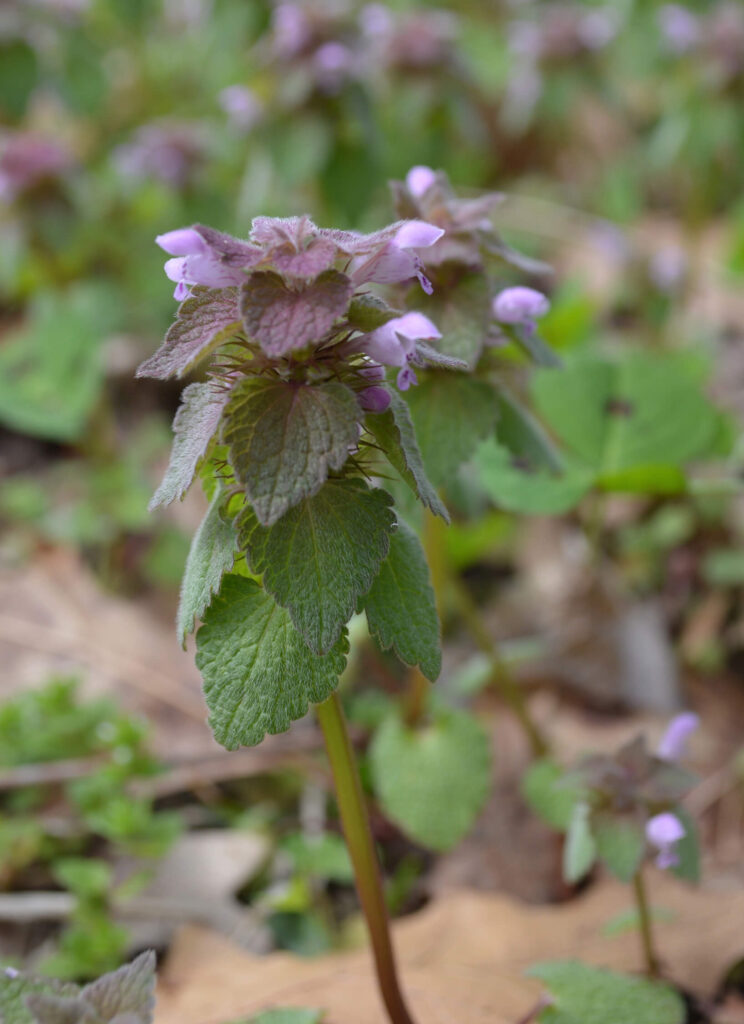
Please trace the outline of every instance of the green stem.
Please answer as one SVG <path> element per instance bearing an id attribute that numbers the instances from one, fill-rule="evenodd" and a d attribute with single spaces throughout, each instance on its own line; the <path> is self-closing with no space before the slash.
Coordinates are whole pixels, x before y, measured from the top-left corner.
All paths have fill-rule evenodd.
<path id="1" fill-rule="evenodd" d="M 658 977 L 660 972 L 658 960 L 654 948 L 651 919 L 644 879 L 640 867 L 633 879 L 634 890 L 638 913 L 643 951 L 647 974 L 653 978 Z"/>
<path id="2" fill-rule="evenodd" d="M 472 636 L 480 650 L 488 657 L 491 664 L 491 680 L 498 689 L 501 696 L 520 723 L 530 744 L 533 755 L 538 758 L 546 756 L 550 750 L 548 742 L 531 716 L 521 688 L 500 655 L 471 596 L 459 580 L 453 580 L 460 612 Z"/>
<path id="3" fill-rule="evenodd" d="M 335 784 L 338 807 L 345 836 L 354 869 L 358 893 L 370 934 L 379 986 L 390 1019 L 393 1024 L 415 1024 L 403 999 L 398 979 L 380 871 L 355 759 L 340 701 L 336 692 L 327 701 L 315 707 L 323 734 Z"/>

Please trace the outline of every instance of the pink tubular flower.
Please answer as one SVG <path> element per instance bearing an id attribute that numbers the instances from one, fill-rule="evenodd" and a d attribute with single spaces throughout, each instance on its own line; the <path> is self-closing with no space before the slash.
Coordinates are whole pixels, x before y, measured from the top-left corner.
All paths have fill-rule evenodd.
<path id="1" fill-rule="evenodd" d="M 522 285 L 505 289 L 494 298 L 492 305 L 493 313 L 497 321 L 507 324 L 521 324 L 527 326 L 534 326 L 534 320 L 544 315 L 549 311 L 550 303 L 544 294 L 534 289 Z"/>
<path id="2" fill-rule="evenodd" d="M 424 291 L 429 295 L 433 291 L 431 283 L 425 275 L 416 250 L 433 245 L 444 233 L 443 229 L 422 220 L 410 220 L 403 223 L 392 238 L 371 256 L 360 256 L 353 259 L 350 268 L 350 275 L 356 285 L 368 282 L 385 283 L 399 283 L 417 277 Z"/>
<path id="3" fill-rule="evenodd" d="M 657 748 L 657 756 L 663 760 L 674 761 L 680 760 L 684 757 L 686 745 L 690 736 L 699 726 L 699 716 L 692 712 L 684 712 L 674 717 L 668 726 Z"/>
<path id="4" fill-rule="evenodd" d="M 350 343 L 347 352 L 362 352 L 371 358 L 375 363 L 400 367 L 397 379 L 397 384 L 400 390 L 406 390 L 417 381 L 415 373 L 409 364 L 416 356 L 416 342 L 420 340 L 428 340 L 440 338 L 441 334 L 433 323 L 425 316 L 418 312 L 409 312 L 400 317 L 394 318 L 375 330 L 356 339 Z"/>
<path id="5" fill-rule="evenodd" d="M 242 267 L 249 267 L 261 257 L 261 251 L 249 245 L 209 229 L 194 227 L 175 230 L 156 237 L 157 244 L 174 258 L 165 262 L 165 272 L 168 278 L 176 283 L 173 297 L 180 301 L 189 297 L 191 285 L 202 285 L 213 288 L 237 286 L 246 280 Z"/>
<path id="6" fill-rule="evenodd" d="M 236 84 L 227 87 L 221 91 L 218 98 L 221 107 L 225 112 L 234 126 L 241 131 L 250 131 L 262 117 L 263 111 L 263 106 L 253 90 L 240 84 Z"/>
<path id="7" fill-rule="evenodd" d="M 676 866 L 679 862 L 679 857 L 674 847 L 685 835 L 685 828 L 677 816 L 670 812 L 665 812 L 652 817 L 646 824 L 646 837 L 649 843 L 657 849 L 656 864 L 661 870 Z"/>
<path id="8" fill-rule="evenodd" d="M 429 188 L 436 181 L 436 174 L 432 169 L 424 165 L 416 165 L 409 170 L 405 178 L 407 189 L 414 198 L 419 198 L 424 195 Z"/>

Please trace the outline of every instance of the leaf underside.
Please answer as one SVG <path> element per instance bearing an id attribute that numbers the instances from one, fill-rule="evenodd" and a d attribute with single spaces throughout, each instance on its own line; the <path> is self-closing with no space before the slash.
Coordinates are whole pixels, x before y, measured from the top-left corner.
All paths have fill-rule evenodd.
<path id="1" fill-rule="evenodd" d="M 390 496 L 383 490 L 369 488 L 361 479 L 331 479 L 314 497 L 303 499 L 270 528 L 262 527 L 247 508 L 239 519 L 238 526 L 241 549 L 245 549 L 253 572 L 263 575 L 263 585 L 282 607 L 287 609 L 296 627 L 312 650 L 320 654 L 327 652 L 337 641 L 343 627 L 355 610 L 358 598 L 369 590 L 389 549 L 389 536 L 395 523 Z"/>
<path id="2" fill-rule="evenodd" d="M 225 410 L 223 439 L 229 450 L 229 460 L 238 481 L 243 486 L 260 522 L 265 526 L 271 526 L 299 501 L 316 493 L 326 480 L 329 470 L 339 470 L 346 461 L 351 446 L 357 442 L 359 409 L 354 393 L 342 383 L 333 382 L 312 386 L 250 378 L 238 383 Z"/>
<path id="3" fill-rule="evenodd" d="M 403 662 L 411 666 L 418 665 L 425 676 L 433 682 L 441 671 L 440 633 L 434 593 L 431 585 L 429 571 L 421 544 L 415 532 L 404 522 L 399 521 L 398 528 L 390 537 L 390 551 L 362 604 L 366 613 L 370 631 L 383 649 L 392 647 Z"/>
<path id="4" fill-rule="evenodd" d="M 182 498 L 192 482 L 199 463 L 205 454 L 218 427 L 229 393 L 210 382 L 192 384 L 183 390 L 181 403 L 174 420 L 174 440 L 169 463 L 164 478 L 148 505 L 150 510 Z"/>
<path id="5" fill-rule="evenodd" d="M 200 619 L 220 586 L 223 576 L 232 569 L 237 551 L 237 536 L 233 523 L 222 518 L 219 511 L 224 497 L 218 489 L 214 495 L 206 514 L 193 538 L 182 579 L 179 606 L 177 616 L 177 634 L 180 642 L 183 646 L 187 634 L 193 631 L 195 620 Z"/>
<path id="6" fill-rule="evenodd" d="M 288 612 L 254 581 L 241 576 L 229 575 L 224 577 L 219 595 L 214 599 L 197 634 L 197 665 L 203 675 L 205 696 L 210 712 L 209 723 L 217 741 L 230 750 L 259 744 L 266 733 L 274 734 L 285 731 L 293 721 L 304 716 L 310 704 L 325 701 L 333 691 L 346 662 L 348 643 L 344 633 L 330 652 L 322 657 L 313 654 L 293 625 Z"/>

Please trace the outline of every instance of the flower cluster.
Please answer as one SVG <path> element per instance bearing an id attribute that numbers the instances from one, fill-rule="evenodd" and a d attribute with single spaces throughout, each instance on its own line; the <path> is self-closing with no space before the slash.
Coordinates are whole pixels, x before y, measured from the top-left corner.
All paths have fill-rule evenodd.
<path id="1" fill-rule="evenodd" d="M 368 291 L 367 285 L 418 282 L 427 294 L 432 287 L 423 269 L 419 252 L 437 243 L 444 229 L 418 219 L 400 221 L 372 234 L 318 228 L 307 216 L 284 218 L 256 217 L 248 239 L 242 240 L 199 224 L 158 235 L 157 242 L 171 258 L 164 263 L 167 276 L 175 283 L 174 297 L 184 303 L 162 349 L 139 369 L 141 375 L 166 376 L 191 364 L 196 353 L 211 351 L 213 339 L 230 337 L 250 353 L 247 372 L 270 372 L 286 379 L 342 379 L 356 392 L 363 411 L 383 412 L 391 402 L 383 367 L 397 367 L 397 387 L 404 391 L 417 382 L 413 365 L 454 361 L 441 359 L 436 349 L 426 343 L 442 337 L 434 322 L 415 310 L 400 314 Z"/>
<path id="2" fill-rule="evenodd" d="M 0 200 L 10 202 L 39 185 L 57 178 L 73 164 L 72 155 L 68 149 L 57 141 L 44 136 L 23 132 L 18 132 L 0 141 Z"/>
<path id="3" fill-rule="evenodd" d="M 740 4 L 724 0 L 705 12 L 698 12 L 678 3 L 665 4 L 658 12 L 658 24 L 666 48 L 674 57 L 693 54 L 702 57 L 710 80 L 725 85 L 742 74 L 744 70 L 744 13 Z"/>

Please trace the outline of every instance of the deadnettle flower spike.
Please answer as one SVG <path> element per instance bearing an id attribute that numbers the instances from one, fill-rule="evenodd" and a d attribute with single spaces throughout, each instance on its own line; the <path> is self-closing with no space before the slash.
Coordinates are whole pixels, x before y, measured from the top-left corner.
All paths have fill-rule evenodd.
<path id="1" fill-rule="evenodd" d="M 659 744 L 656 755 L 663 760 L 674 761 L 680 760 L 684 757 L 688 739 L 693 732 L 698 728 L 700 720 L 698 715 L 692 712 L 684 712 L 674 717 L 668 726 Z"/>
<path id="2" fill-rule="evenodd" d="M 164 264 L 166 276 L 177 284 L 173 296 L 180 302 L 189 296 L 191 286 L 198 285 L 214 288 L 238 286 L 246 280 L 242 267 L 249 267 L 261 257 L 261 251 L 241 241 L 206 228 L 190 227 L 175 230 L 156 237 L 157 244 L 173 257 Z"/>
<path id="3" fill-rule="evenodd" d="M 679 862 L 679 857 L 674 847 L 685 835 L 685 829 L 679 818 L 671 812 L 664 812 L 649 819 L 646 825 L 646 837 L 649 843 L 658 850 L 655 862 L 660 869 L 667 869 L 676 866 Z"/>

